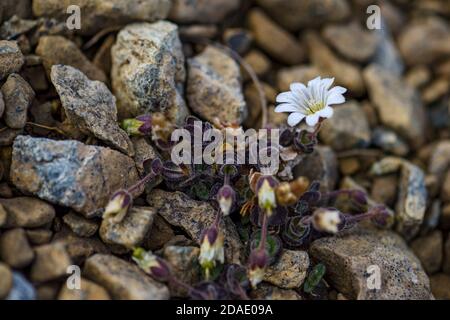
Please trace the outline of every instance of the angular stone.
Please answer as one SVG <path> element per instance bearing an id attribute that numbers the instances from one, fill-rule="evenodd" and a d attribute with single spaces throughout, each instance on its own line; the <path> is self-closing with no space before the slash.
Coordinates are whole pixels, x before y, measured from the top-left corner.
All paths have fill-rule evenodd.
<path id="1" fill-rule="evenodd" d="M 101 30 L 127 24 L 136 21 L 146 21 L 150 22 L 166 18 L 169 12 L 171 5 L 171 0 L 129 0 L 125 1 L 121 0 L 71 0 L 70 2 L 58 0 L 33 0 L 33 14 L 38 17 L 45 17 L 54 18 L 64 23 L 68 17 L 66 10 L 69 5 L 76 5 L 80 7 L 81 11 L 81 29 L 76 31 L 85 35 L 91 35 L 96 33 Z"/>
<path id="2" fill-rule="evenodd" d="M 25 126 L 27 119 L 27 112 L 33 101 L 35 96 L 34 92 L 30 85 L 20 76 L 17 74 L 11 74 L 1 88 L 1 90 L 5 104 L 4 120 L 7 126 L 13 129 L 21 129 Z"/>
<path id="3" fill-rule="evenodd" d="M 138 170 L 141 175 L 143 175 L 147 172 L 146 168 L 151 162 L 153 160 L 160 157 L 157 151 L 148 141 L 146 137 L 135 136 L 131 138 L 131 139 L 135 153 L 134 159 Z"/>
<path id="4" fill-rule="evenodd" d="M 4 226 L 8 228 L 22 227 L 27 228 L 36 228 L 47 224 L 52 221 L 55 216 L 55 210 L 51 205 L 37 198 L 25 197 L 15 197 L 17 198 L 5 199 L 0 199 L 0 203 L 6 212 L 7 214 L 7 220 Z"/>
<path id="5" fill-rule="evenodd" d="M 241 124 L 247 115 L 247 110 L 241 87 L 241 78 L 239 66 L 231 57 L 221 50 L 209 45 L 202 53 L 188 60 L 187 98 L 190 108 L 202 118 L 211 122 L 217 119 L 225 123 Z"/>
<path id="6" fill-rule="evenodd" d="M 1 262 L 0 263 L 0 279 L 2 279 L 2 281 L 0 281 L 0 299 L 4 299 L 7 296 L 11 289 L 13 285 L 13 274 L 10 268 L 5 264 Z"/>
<path id="7" fill-rule="evenodd" d="M 215 24 L 220 22 L 229 14 L 233 11 L 239 8 L 241 0 L 216 0 L 212 1 L 208 0 L 173 0 L 172 7 L 169 16 L 170 20 L 180 24 L 193 23 L 210 23 Z"/>
<path id="8" fill-rule="evenodd" d="M 120 128 L 117 122 L 117 111 L 115 98 L 104 83 L 97 81 L 91 81 L 81 72 L 73 67 L 61 65 L 54 65 L 51 69 L 51 79 L 60 97 L 66 115 L 71 123 L 83 133 L 93 135 L 112 147 L 133 157 L 134 153 L 131 141 L 125 131 Z"/>
<path id="9" fill-rule="evenodd" d="M 181 192 L 167 192 L 159 189 L 150 191 L 147 197 L 147 201 L 151 207 L 155 208 L 158 214 L 164 218 L 168 223 L 174 226 L 179 227 L 186 231 L 189 236 L 199 244 L 201 239 L 202 232 L 207 228 L 211 226 L 215 218 L 216 210 L 209 204 L 205 202 L 197 201 L 191 199 L 185 194 Z M 221 223 L 220 229 L 224 231 L 224 236 L 225 258 L 228 263 L 239 263 L 243 257 L 243 246 L 241 242 L 235 226 L 229 217 L 225 217 Z"/>
<path id="10" fill-rule="evenodd" d="M 78 214 L 74 212 L 69 212 L 68 214 L 64 215 L 62 219 L 67 226 L 76 234 L 81 237 L 90 237 L 94 235 L 97 231 L 99 227 L 98 223 L 95 221 L 87 219 Z"/>
<path id="11" fill-rule="evenodd" d="M 80 278 L 80 289 L 73 290 L 68 288 L 66 284 L 62 286 L 57 298 L 59 300 L 110 300 L 110 297 L 108 293 L 103 287 L 98 285 L 95 283 L 84 278 Z"/>
<path id="12" fill-rule="evenodd" d="M 61 36 L 41 36 L 38 45 L 36 48 L 36 54 L 42 58 L 44 66 L 49 79 L 53 65 L 68 65 L 80 70 L 82 72 L 91 80 L 97 80 L 103 82 L 107 82 L 107 78 L 103 71 L 97 67 L 90 61 L 86 57 L 80 49 L 71 41 Z"/>
<path id="13" fill-rule="evenodd" d="M 381 29 L 376 29 L 372 31 L 377 35 L 378 41 L 378 45 L 375 54 L 371 59 L 372 63 L 377 65 L 394 74 L 399 77 L 403 74 L 405 67 L 401 56 L 398 50 L 393 36 L 384 20 L 381 20 Z"/>
<path id="14" fill-rule="evenodd" d="M 40 245 L 48 243 L 51 241 L 53 234 L 54 233 L 50 230 L 46 229 L 27 229 L 26 232 L 27 237 L 31 244 L 36 245 Z"/>
<path id="15" fill-rule="evenodd" d="M 88 259 L 85 264 L 84 271 L 84 275 L 89 279 L 97 283 L 106 289 L 113 299 L 120 300 L 163 300 L 169 298 L 169 290 L 165 285 L 155 281 L 148 276 L 135 265 L 111 255 L 97 254 Z"/>
<path id="16" fill-rule="evenodd" d="M 74 140 L 56 141 L 43 138 L 34 138 L 27 136 L 18 136 L 14 142 L 11 169 L 11 179 L 14 185 L 23 192 L 34 194 L 41 198 L 73 209 L 87 216 L 92 216 L 107 204 L 111 195 L 119 189 L 125 188 L 137 182 L 138 174 L 133 159 L 108 148 L 89 146 Z"/>
<path id="17" fill-rule="evenodd" d="M 390 207 L 394 206 L 397 195 L 398 178 L 396 174 L 392 174 L 388 175 L 384 175 L 379 177 L 374 178 L 371 190 L 371 196 L 373 200 L 379 203 L 388 205 Z"/>
<path id="18" fill-rule="evenodd" d="M 437 143 L 432 149 L 431 154 L 428 165 L 428 172 L 439 177 L 444 177 L 446 171 L 450 164 L 450 140 L 442 140 Z"/>
<path id="19" fill-rule="evenodd" d="M 160 249 L 170 240 L 176 236 L 170 225 L 159 215 L 155 215 L 154 222 L 148 237 L 145 241 L 144 246 L 145 248 L 153 251 Z"/>
<path id="20" fill-rule="evenodd" d="M 440 273 L 430 277 L 430 281 L 433 294 L 436 299 L 443 300 L 450 300 L 450 275 Z"/>
<path id="21" fill-rule="evenodd" d="M 8 230 L 0 236 L 0 258 L 11 267 L 18 269 L 26 267 L 30 264 L 34 257 L 34 253 L 29 244 L 24 230 L 20 228 Z"/>
<path id="22" fill-rule="evenodd" d="M 146 113 L 163 112 L 168 119 L 175 123 L 181 124 L 188 113 L 186 105 L 183 99 L 183 90 L 185 78 L 184 59 L 181 43 L 179 39 L 177 26 L 169 22 L 162 21 L 152 24 L 147 23 L 133 24 L 126 27 L 119 32 L 116 42 L 112 49 L 112 67 L 111 74 L 112 86 L 117 99 L 119 118 L 131 117 Z"/>
<path id="23" fill-rule="evenodd" d="M 264 278 L 264 280 L 283 289 L 298 289 L 303 283 L 306 277 L 310 262 L 307 252 L 303 251 L 296 251 L 284 249 L 279 258 L 274 264 L 267 268 Z"/>
<path id="24" fill-rule="evenodd" d="M 376 65 L 370 65 L 364 71 L 364 76 L 372 102 L 377 109 L 380 119 L 383 124 L 397 132 L 408 140 L 412 146 L 416 148 L 424 143 L 425 137 L 426 117 L 424 109 L 415 90 L 407 85 L 399 78 L 390 72 Z"/>
<path id="25" fill-rule="evenodd" d="M 441 231 L 436 230 L 428 235 L 421 237 L 417 238 L 412 242 L 410 246 L 412 250 L 421 262 L 423 267 L 428 274 L 432 274 L 440 270 L 442 265 L 443 257 L 443 236 Z"/>
<path id="26" fill-rule="evenodd" d="M 372 143 L 376 146 L 382 149 L 386 152 L 391 153 L 397 156 L 406 156 L 409 151 L 409 147 L 407 143 L 399 136 L 393 131 L 389 129 L 382 127 L 377 127 L 372 132 Z"/>
<path id="27" fill-rule="evenodd" d="M 128 212 L 122 221 L 118 222 L 113 219 L 104 218 L 101 224 L 99 232 L 104 243 L 118 245 L 130 249 L 141 245 L 152 226 L 156 212 L 153 208 L 134 206 Z"/>
<path id="28" fill-rule="evenodd" d="M 382 231 L 355 229 L 338 236 L 322 238 L 313 242 L 310 249 L 311 257 L 325 264 L 327 272 L 326 279 L 340 292 L 350 299 L 367 300 L 388 299 L 411 300 L 431 299 L 429 279 L 421 267 L 420 262 L 408 248 L 405 242 L 397 235 L 390 231 Z M 369 277 L 375 273 L 367 269 L 371 266 L 375 266 L 374 270 L 380 270 L 381 284 L 379 290 L 368 289 Z"/>
<path id="29" fill-rule="evenodd" d="M 30 276 L 33 282 L 45 282 L 57 279 L 67 274 L 67 269 L 72 263 L 64 245 L 60 243 L 52 243 L 36 247 L 36 258 L 32 266 Z"/>
<path id="30" fill-rule="evenodd" d="M 21 51 L 16 42 L 3 40 L 0 40 L 0 80 L 6 77 L 12 73 L 17 73 L 21 69 L 23 65 L 25 60 L 23 55 Z"/>

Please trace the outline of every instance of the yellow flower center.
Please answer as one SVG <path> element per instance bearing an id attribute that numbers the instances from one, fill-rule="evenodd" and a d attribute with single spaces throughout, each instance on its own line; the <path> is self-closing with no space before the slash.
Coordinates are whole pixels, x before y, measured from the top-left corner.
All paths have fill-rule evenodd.
<path id="1" fill-rule="evenodd" d="M 325 107 L 323 102 L 310 101 L 308 104 L 308 110 L 307 108 L 308 115 L 314 114 L 315 113 L 321 110 Z"/>

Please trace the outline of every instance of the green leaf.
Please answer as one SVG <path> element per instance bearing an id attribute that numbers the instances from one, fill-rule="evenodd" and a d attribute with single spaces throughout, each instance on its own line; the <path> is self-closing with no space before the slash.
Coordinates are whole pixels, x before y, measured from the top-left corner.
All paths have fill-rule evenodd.
<path id="1" fill-rule="evenodd" d="M 320 263 L 319 262 L 313 269 L 308 275 L 308 276 L 304 284 L 304 288 L 303 289 L 305 293 L 311 293 L 320 282 L 325 274 L 326 272 L 326 268 L 324 264 Z"/>

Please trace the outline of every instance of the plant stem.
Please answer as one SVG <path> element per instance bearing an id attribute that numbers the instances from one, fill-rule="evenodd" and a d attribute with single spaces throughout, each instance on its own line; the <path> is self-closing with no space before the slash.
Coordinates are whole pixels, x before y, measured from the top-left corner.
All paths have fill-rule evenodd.
<path id="1" fill-rule="evenodd" d="M 144 185 L 149 182 L 149 181 L 155 177 L 155 174 L 152 172 L 146 175 L 146 176 L 130 187 L 127 191 L 131 194 L 135 191 L 139 189 L 142 185 Z"/>

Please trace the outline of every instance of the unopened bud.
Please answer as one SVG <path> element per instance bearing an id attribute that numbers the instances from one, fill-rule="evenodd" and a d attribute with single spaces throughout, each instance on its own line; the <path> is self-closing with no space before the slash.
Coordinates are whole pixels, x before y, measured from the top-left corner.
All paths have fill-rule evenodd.
<path id="1" fill-rule="evenodd" d="M 224 237 L 222 233 L 214 224 L 213 226 L 207 229 L 202 236 L 202 239 L 200 249 L 199 262 L 203 269 L 205 270 L 206 278 L 209 278 L 211 270 L 216 266 L 217 262 L 224 264 Z"/>
<path id="2" fill-rule="evenodd" d="M 171 276 L 170 268 L 166 262 L 162 259 L 155 255 L 149 251 L 148 252 L 141 248 L 136 248 L 133 253 L 132 258 L 141 269 L 146 273 L 156 280 L 161 282 L 165 282 L 169 280 Z"/>
<path id="3" fill-rule="evenodd" d="M 264 209 L 269 216 L 273 213 L 273 209 L 277 207 L 275 192 L 275 187 L 277 186 L 278 182 L 274 177 L 270 176 L 261 176 L 258 181 L 256 186 L 256 190 L 258 198 L 258 203 L 260 208 Z"/>
<path id="4" fill-rule="evenodd" d="M 103 219 L 111 219 L 115 222 L 121 222 L 125 216 L 129 209 L 132 204 L 132 197 L 128 191 L 124 190 L 119 190 L 113 195 L 107 205 L 103 214 Z"/>
<path id="5" fill-rule="evenodd" d="M 312 224 L 315 229 L 320 232 L 323 232 L 335 234 L 339 231 L 339 226 L 342 222 L 341 215 L 339 211 L 335 209 L 318 208 L 314 212 L 312 218 Z"/>
<path id="6" fill-rule="evenodd" d="M 267 254 L 265 250 L 256 249 L 251 252 L 249 259 L 248 276 L 251 284 L 254 289 L 259 283 L 263 281 L 265 273 L 266 268 L 269 260 Z"/>
<path id="7" fill-rule="evenodd" d="M 129 119 L 124 119 L 122 122 L 121 127 L 126 131 L 128 135 L 133 136 L 143 136 L 148 135 L 151 133 L 152 125 L 152 119 L 151 115 L 142 115 L 135 118 Z"/>
<path id="8" fill-rule="evenodd" d="M 230 212 L 236 197 L 235 192 L 232 187 L 228 185 L 223 185 L 219 190 L 217 194 L 217 200 L 219 204 L 221 210 L 224 216 L 228 216 Z"/>

